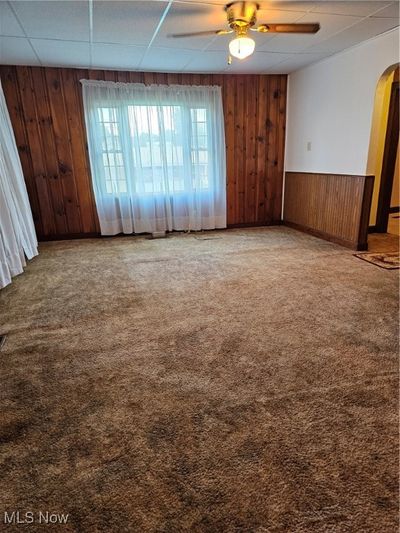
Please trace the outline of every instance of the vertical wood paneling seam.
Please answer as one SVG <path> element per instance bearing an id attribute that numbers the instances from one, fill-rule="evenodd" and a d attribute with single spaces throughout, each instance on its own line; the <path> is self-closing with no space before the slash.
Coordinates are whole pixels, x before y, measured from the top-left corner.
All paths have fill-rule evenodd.
<path id="1" fill-rule="evenodd" d="M 34 155 L 30 148 L 35 187 L 37 187 L 37 174 L 35 168 L 34 157 L 35 159 L 38 155 L 41 162 L 40 167 L 42 172 L 39 178 L 44 181 L 43 188 L 45 193 L 46 201 L 51 209 L 52 213 L 43 213 L 43 209 L 45 209 L 42 202 L 40 202 L 40 194 L 38 190 L 38 193 L 40 210 L 42 219 L 48 219 L 48 224 L 56 229 L 54 218 L 52 216 L 54 211 L 54 207 L 48 185 L 47 177 L 44 172 L 46 168 L 46 173 L 47 171 L 46 160 L 44 156 L 42 138 L 39 125 L 35 91 L 33 91 L 30 67 L 21 67 L 20 70 L 22 77 L 25 72 L 25 84 L 28 80 L 30 95 L 29 101 L 33 103 L 33 109 L 30 110 L 30 115 L 35 117 L 35 127 L 40 153 Z M 26 115 L 27 111 L 23 102 L 22 110 L 25 123 L 25 130 L 30 120 Z M 31 141 L 29 138 L 29 134 L 27 131 L 27 137 L 31 149 Z M 21 97 L 24 91 L 21 88 L 18 80 Z M 44 224 L 42 229 L 45 229 Z"/>
<path id="2" fill-rule="evenodd" d="M 38 226 L 37 230 L 39 236 L 43 230 L 43 223 L 41 215 L 41 211 L 37 188 L 35 187 L 34 176 L 34 171 L 29 141 L 24 118 L 24 112 L 21 97 L 21 89 L 19 85 L 19 82 L 15 68 L 9 67 L 11 76 L 11 68 L 12 70 L 12 80 L 15 85 L 17 90 L 14 91 L 19 112 L 12 113 L 12 110 L 9 110 L 10 118 L 13 126 L 13 118 L 20 123 L 20 130 L 23 137 L 23 143 L 25 150 L 27 163 L 30 169 L 30 180 L 31 186 L 27 183 L 27 189 L 34 196 L 31 200 L 37 208 L 36 215 L 39 219 L 35 221 Z M 18 146 L 19 141 L 14 129 L 14 135 Z M 25 182 L 29 181 L 25 176 Z"/>
<path id="3" fill-rule="evenodd" d="M 282 218 L 282 208 L 283 180 L 284 165 L 285 147 L 285 143 L 286 135 L 285 137 L 286 127 L 286 108 L 287 96 L 286 98 L 287 90 L 287 77 L 282 75 L 280 79 L 281 83 L 280 86 L 279 109 L 279 120 L 278 143 L 278 160 L 279 182 L 279 186 L 280 194 L 278 199 L 279 207 L 279 220 L 283 219 Z M 280 109 L 282 104 L 282 110 Z"/>
<path id="4" fill-rule="evenodd" d="M 257 83 L 255 83 L 255 103 L 256 112 L 255 121 L 255 136 L 254 140 L 255 144 L 255 163 L 254 167 L 255 177 L 255 207 L 254 218 L 256 222 L 258 222 L 259 206 L 260 199 L 259 196 L 259 174 L 258 169 L 259 147 L 259 138 L 258 119 L 258 115 L 260 108 L 259 104 L 260 100 L 259 89 L 260 89 L 259 85 L 258 78 L 256 78 Z"/>
<path id="5" fill-rule="evenodd" d="M 60 174 L 59 159 L 57 149 L 57 145 L 55 136 L 54 131 L 54 126 L 53 111 L 50 98 L 48 87 L 48 81 L 45 67 L 40 67 L 41 69 L 43 81 L 43 89 L 46 96 L 45 100 L 51 122 L 50 134 L 55 153 L 54 154 L 56 160 L 57 168 L 57 184 L 56 188 L 62 193 L 62 208 L 65 226 L 65 229 L 68 230 L 68 223 L 64 201 L 65 197 L 64 190 Z M 68 233 L 68 231 L 65 232 Z"/>
<path id="6" fill-rule="evenodd" d="M 94 230 L 100 233 L 100 228 L 95 200 L 91 169 L 88 148 L 86 126 L 84 114 L 82 87 L 80 83 L 80 79 L 75 76 L 76 89 L 82 128 L 82 136 L 83 150 L 85 154 L 86 180 L 88 185 L 91 202 L 91 210 Z M 86 68 L 84 77 L 89 78 L 89 73 Z M 129 72 L 127 72 L 127 77 L 129 82 Z"/>
<path id="7" fill-rule="evenodd" d="M 65 192 L 61 175 L 57 145 L 57 141 L 55 136 L 54 125 L 53 111 L 50 99 L 48 83 L 47 84 L 46 69 L 41 67 L 43 86 L 46 96 L 45 103 L 51 123 L 51 128 L 49 128 L 49 133 L 52 140 L 52 146 L 54 149 L 54 155 L 57 176 L 56 177 L 56 184 L 53 183 L 53 185 L 60 195 L 63 219 L 65 227 L 65 233 L 68 234 L 69 230 L 67 212 L 65 202 Z M 52 176 L 48 175 L 48 183 L 51 184 Z M 46 165 L 47 163 L 47 157 L 46 159 Z"/>
<path id="8" fill-rule="evenodd" d="M 61 94 L 65 120 L 64 121 L 68 135 L 68 151 L 70 155 L 71 165 L 71 170 L 72 174 L 71 177 L 76 175 L 75 170 L 74 159 L 72 151 L 71 140 L 71 134 L 70 127 L 66 105 L 64 87 L 64 77 L 63 72 L 65 72 L 65 69 L 60 69 L 59 77 L 60 81 Z M 75 195 L 75 200 L 77 208 L 79 219 L 80 231 L 83 232 L 83 227 L 81 211 L 79 198 L 76 184 L 76 180 L 74 178 L 73 182 Z"/>

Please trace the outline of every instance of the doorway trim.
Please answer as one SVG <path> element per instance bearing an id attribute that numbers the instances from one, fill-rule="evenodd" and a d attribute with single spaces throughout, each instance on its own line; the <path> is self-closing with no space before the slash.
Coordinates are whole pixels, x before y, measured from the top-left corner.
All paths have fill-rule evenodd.
<path id="1" fill-rule="evenodd" d="M 390 208 L 390 201 L 392 190 L 394 174 L 399 138 L 399 108 L 400 86 L 399 81 L 395 81 L 392 85 L 389 107 L 388 121 L 386 130 L 385 141 L 380 184 L 377 210 L 375 231 L 384 234 L 387 230 Z"/>

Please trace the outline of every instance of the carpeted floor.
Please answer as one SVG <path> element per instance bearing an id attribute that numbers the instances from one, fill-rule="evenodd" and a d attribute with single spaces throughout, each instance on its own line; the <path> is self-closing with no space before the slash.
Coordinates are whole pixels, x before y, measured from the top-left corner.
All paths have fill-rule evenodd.
<path id="1" fill-rule="evenodd" d="M 386 271 L 354 257 L 352 251 L 289 229 L 279 228 L 222 231 L 200 235 L 177 235 L 160 241 L 132 237 L 47 243 L 40 246 L 41 255 L 30 263 L 25 273 L 0 293 L 0 331 L 9 334 L 1 353 L 1 521 L 5 510 L 69 513 L 68 524 L 61 526 L 26 525 L 26 531 L 89 532 L 277 532 L 398 532 L 398 450 L 397 271 Z M 22 531 L 21 526 L 7 526 L 7 531 Z"/>

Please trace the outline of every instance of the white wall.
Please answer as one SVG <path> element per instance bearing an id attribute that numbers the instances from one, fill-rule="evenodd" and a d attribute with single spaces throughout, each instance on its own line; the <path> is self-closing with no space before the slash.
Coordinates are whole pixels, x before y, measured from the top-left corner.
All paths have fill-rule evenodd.
<path id="1" fill-rule="evenodd" d="M 399 29 L 393 30 L 316 64 L 297 71 L 289 76 L 286 153 L 285 158 L 285 171 L 354 174 L 366 174 L 375 92 L 379 78 L 388 67 L 399 62 Z M 311 143 L 311 150 L 307 151 L 307 143 Z"/>

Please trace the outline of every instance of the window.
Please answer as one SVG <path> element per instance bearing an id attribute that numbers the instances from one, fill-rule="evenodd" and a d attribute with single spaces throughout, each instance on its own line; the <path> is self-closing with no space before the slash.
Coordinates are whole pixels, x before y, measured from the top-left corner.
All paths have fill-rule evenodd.
<path id="1" fill-rule="evenodd" d="M 131 147 L 130 159 L 134 176 L 133 187 L 136 193 L 141 194 L 164 193 L 168 191 L 176 193 L 185 191 L 184 171 L 185 167 L 185 143 L 184 126 L 189 120 L 190 130 L 190 146 L 189 144 L 192 180 L 191 187 L 205 189 L 209 187 L 207 111 L 205 108 L 194 108 L 183 106 L 128 105 L 117 108 L 98 107 L 98 118 L 102 133 L 101 154 L 104 172 L 105 193 L 112 195 L 116 193 L 128 193 L 128 185 L 122 148 L 120 121 L 126 121 L 129 125 L 129 143 Z M 165 173 L 167 173 L 167 188 L 165 181 Z"/>
<path id="2" fill-rule="evenodd" d="M 208 186 L 208 153 L 207 149 L 208 145 L 207 136 L 207 113 L 206 109 L 200 109 L 191 109 L 191 121 L 192 125 L 191 146 L 191 158 L 193 167 L 193 171 L 199 183 L 200 187 L 207 188 Z"/>
<path id="3" fill-rule="evenodd" d="M 98 110 L 99 118 L 99 123 L 101 124 L 103 133 L 103 140 L 101 144 L 101 157 L 104 169 L 104 181 L 106 192 L 110 194 L 115 193 L 127 193 L 127 185 L 120 138 L 116 109 L 100 107 Z"/>
<path id="4" fill-rule="evenodd" d="M 213 227 L 226 227 L 225 143 L 221 93 L 220 87 L 153 86 L 82 80 L 85 116 L 93 184 L 102 233 L 154 231 L 152 229 L 209 229 Z"/>

